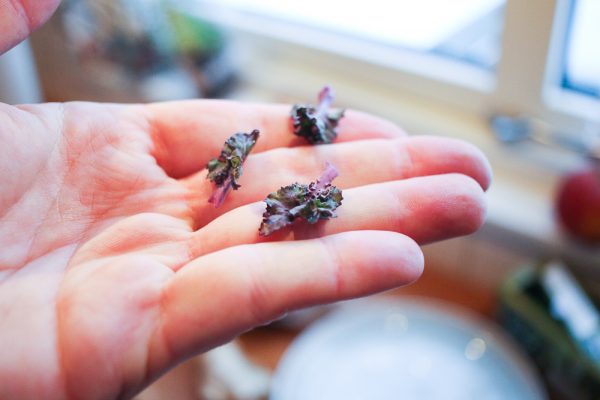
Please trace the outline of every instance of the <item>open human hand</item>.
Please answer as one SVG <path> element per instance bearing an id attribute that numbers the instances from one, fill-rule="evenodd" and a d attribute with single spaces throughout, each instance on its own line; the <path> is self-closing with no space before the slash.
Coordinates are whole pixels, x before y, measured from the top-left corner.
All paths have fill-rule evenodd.
<path id="1" fill-rule="evenodd" d="M 482 224 L 485 212 L 484 191 L 490 183 L 490 167 L 481 153 L 472 146 L 458 140 L 430 137 L 408 137 L 391 123 L 353 110 L 340 123 L 337 143 L 311 147 L 290 133 L 287 105 L 251 105 L 209 100 L 141 105 L 74 103 L 0 107 L 0 399 L 102 399 L 131 397 L 174 364 L 300 307 L 361 296 L 407 284 L 417 279 L 423 269 L 423 257 L 418 245 L 473 232 Z M 266 194 L 295 181 L 307 184 L 318 176 L 327 160 L 341 171 L 334 184 L 345 191 L 338 218 L 312 225 L 298 223 L 266 238 L 257 234 Z M 231 134 L 258 128 L 262 135 L 245 163 L 240 190 L 231 193 L 218 210 L 207 201 L 213 189 L 205 168 Z"/>

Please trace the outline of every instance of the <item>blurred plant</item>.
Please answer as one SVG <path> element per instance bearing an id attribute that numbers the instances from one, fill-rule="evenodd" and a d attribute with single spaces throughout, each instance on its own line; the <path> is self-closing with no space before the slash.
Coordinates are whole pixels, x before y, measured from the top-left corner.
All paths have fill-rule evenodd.
<path id="1" fill-rule="evenodd" d="M 218 96 L 228 89 L 235 81 L 235 73 L 232 67 L 233 63 L 228 51 L 226 38 L 221 29 L 197 17 L 191 15 L 173 6 L 168 12 L 170 25 L 172 29 L 174 50 L 179 56 L 180 60 L 193 75 L 196 83 L 207 96 Z"/>
<path id="2" fill-rule="evenodd" d="M 161 0 L 150 0 L 142 2 L 127 2 L 123 0 L 69 0 L 63 4 L 63 20 L 70 42 L 83 61 L 87 61 L 101 57 L 122 67 L 127 71 L 136 75 L 153 72 L 167 67 L 171 62 L 169 51 L 168 27 Z"/>
<path id="3" fill-rule="evenodd" d="M 168 15 L 174 38 L 174 44 L 178 53 L 191 58 L 198 64 L 205 63 L 209 55 L 217 53 L 223 50 L 225 46 L 225 38 L 219 29 L 214 26 L 175 9 L 172 8 L 168 10 Z"/>
<path id="4" fill-rule="evenodd" d="M 196 86 L 198 94 L 209 96 L 220 94 L 232 83 L 234 75 L 231 60 L 227 57 L 225 36 L 219 28 L 187 13 L 178 7 L 179 2 L 166 0 L 129 1 L 123 0 L 67 0 L 62 6 L 63 20 L 68 42 L 83 65 L 94 67 L 101 80 L 119 72 L 139 81 L 160 74 L 165 74 L 165 80 L 171 84 L 179 78 L 179 86 L 188 86 L 188 90 L 181 91 L 189 93 L 189 86 Z M 151 90 L 160 92 L 165 86 L 165 82 L 152 82 Z M 105 69 L 105 73 L 98 73 L 99 66 Z"/>

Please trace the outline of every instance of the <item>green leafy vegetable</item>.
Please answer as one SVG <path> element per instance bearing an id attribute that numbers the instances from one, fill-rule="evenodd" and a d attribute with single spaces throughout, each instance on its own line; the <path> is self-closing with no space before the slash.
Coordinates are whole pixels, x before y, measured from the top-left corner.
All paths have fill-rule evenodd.
<path id="1" fill-rule="evenodd" d="M 324 144 L 333 142 L 337 136 L 336 128 L 340 120 L 343 116 L 345 110 L 330 111 L 329 109 L 334 100 L 334 94 L 333 89 L 329 86 L 325 86 L 319 94 L 318 99 L 319 103 L 316 107 L 310 104 L 304 105 L 294 105 L 291 112 L 292 121 L 294 134 L 303 137 L 311 144 Z"/>
<path id="2" fill-rule="evenodd" d="M 340 206 L 343 199 L 341 190 L 330 183 L 339 175 L 337 169 L 328 162 L 325 170 L 316 182 L 307 185 L 296 183 L 281 188 L 276 192 L 269 194 L 265 200 L 267 206 L 259 231 L 260 235 L 265 236 L 292 223 L 296 218 L 303 218 L 311 224 L 323 219 L 336 218 L 335 209 Z"/>
<path id="3" fill-rule="evenodd" d="M 233 135 L 226 141 L 219 157 L 210 161 L 207 166 L 209 172 L 207 178 L 217 185 L 209 200 L 216 207 L 220 206 L 231 189 L 237 190 L 241 187 L 237 182 L 242 174 L 242 166 L 246 158 L 254 146 L 259 136 L 259 131 L 255 129 L 250 133 L 237 133 Z"/>

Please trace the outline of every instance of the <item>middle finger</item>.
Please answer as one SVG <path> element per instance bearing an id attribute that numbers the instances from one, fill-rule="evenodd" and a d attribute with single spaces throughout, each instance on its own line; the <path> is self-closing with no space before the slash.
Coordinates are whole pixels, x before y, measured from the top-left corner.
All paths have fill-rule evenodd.
<path id="1" fill-rule="evenodd" d="M 389 140 L 383 139 L 342 143 L 332 145 L 306 146 L 295 148 L 283 148 L 250 155 L 244 165 L 244 173 L 240 180 L 241 188 L 236 191 L 231 191 L 221 206 L 217 209 L 206 201 L 214 188 L 214 184 L 206 179 L 206 169 L 182 181 L 189 194 L 189 206 L 192 212 L 195 228 L 200 228 L 224 213 L 240 206 L 262 200 L 270 193 L 275 191 L 281 187 L 296 182 L 308 184 L 319 176 L 328 160 L 338 169 L 340 174 L 334 182 L 335 186 L 344 189 L 371 184 L 414 177 L 452 173 L 459 173 L 473 178 L 485 190 L 489 185 L 491 178 L 491 170 L 489 164 L 481 151 L 471 144 L 455 139 L 426 136 L 415 136 Z"/>

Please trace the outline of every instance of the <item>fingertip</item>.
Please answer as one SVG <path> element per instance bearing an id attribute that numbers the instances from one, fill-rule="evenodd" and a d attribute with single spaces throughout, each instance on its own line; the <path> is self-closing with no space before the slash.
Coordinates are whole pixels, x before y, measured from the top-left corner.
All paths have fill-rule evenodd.
<path id="1" fill-rule="evenodd" d="M 37 0 L 33 1 L 29 0 L 30 1 L 21 1 L 24 10 L 28 17 L 28 18 L 32 31 L 47 21 L 52 15 L 58 7 L 60 3 L 60 0 Z"/>
<path id="2" fill-rule="evenodd" d="M 373 234 L 382 236 L 379 240 L 382 247 L 381 252 L 389 251 L 396 271 L 394 286 L 403 286 L 414 282 L 422 275 L 424 268 L 424 255 L 418 243 L 408 236 L 396 232 L 386 231 L 380 231 Z"/>
<path id="3" fill-rule="evenodd" d="M 451 234 L 455 236 L 469 235 L 479 230 L 484 223 L 487 215 L 487 199 L 480 181 L 476 180 L 472 177 L 461 174 L 448 174 L 446 177 L 447 180 L 446 185 L 449 191 L 453 192 L 449 198 L 452 202 L 451 206 L 454 215 L 460 215 L 460 219 L 451 216 L 454 226 Z"/>
<path id="4" fill-rule="evenodd" d="M 325 237 L 321 240 L 330 241 L 335 248 L 336 256 L 339 260 L 338 265 L 342 267 L 339 272 L 341 281 L 345 280 L 344 291 L 364 295 L 394 288 L 412 283 L 420 277 L 424 268 L 424 256 L 418 244 L 411 238 L 405 235 L 390 231 L 355 231 L 337 234 Z M 366 294 L 362 291 L 366 289 Z"/>
<path id="5" fill-rule="evenodd" d="M 408 146 L 411 159 L 413 163 L 413 168 L 423 174 L 433 175 L 454 172 L 459 172 L 474 179 L 484 191 L 488 189 L 491 183 L 492 177 L 492 168 L 486 156 L 479 148 L 472 144 L 463 140 L 452 138 L 422 135 L 411 137 L 410 141 L 400 140 L 400 146 Z"/>
<path id="6" fill-rule="evenodd" d="M 492 180 L 492 169 L 488 160 L 483 151 L 471 143 L 456 139 L 464 149 L 463 162 L 469 166 L 465 174 L 477 182 L 481 189 L 485 191 L 489 188 Z"/>
<path id="7" fill-rule="evenodd" d="M 471 154 L 473 159 L 477 161 L 474 167 L 475 172 L 473 177 L 479 184 L 484 191 L 488 190 L 491 184 L 493 177 L 493 171 L 490 162 L 481 149 L 470 143 L 465 143 L 465 144 Z"/>

